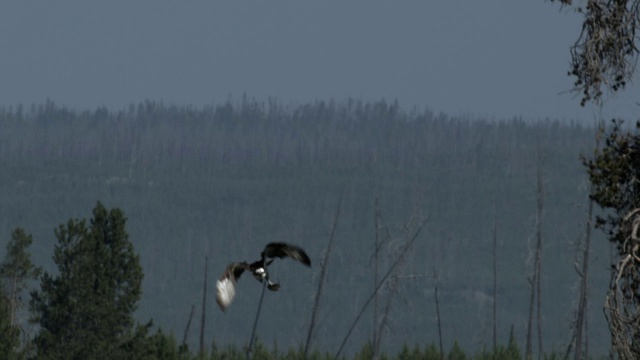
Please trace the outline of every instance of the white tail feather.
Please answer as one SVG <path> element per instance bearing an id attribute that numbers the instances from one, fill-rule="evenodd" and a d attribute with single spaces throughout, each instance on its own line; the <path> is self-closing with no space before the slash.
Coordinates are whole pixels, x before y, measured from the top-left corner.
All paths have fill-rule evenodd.
<path id="1" fill-rule="evenodd" d="M 217 287 L 216 300 L 222 311 L 225 311 L 227 307 L 231 304 L 235 296 L 235 288 L 234 284 L 232 280 L 228 278 L 225 278 L 221 280 L 217 280 Z"/>

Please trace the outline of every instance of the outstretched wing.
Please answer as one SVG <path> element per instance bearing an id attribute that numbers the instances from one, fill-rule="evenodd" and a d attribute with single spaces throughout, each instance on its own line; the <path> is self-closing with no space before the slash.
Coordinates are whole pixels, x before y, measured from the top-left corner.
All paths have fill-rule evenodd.
<path id="1" fill-rule="evenodd" d="M 289 257 L 302 263 L 307 266 L 311 266 L 311 260 L 303 249 L 295 245 L 284 243 L 273 242 L 268 244 L 267 245 L 262 253 L 263 260 L 265 257 L 270 258 L 279 257 L 277 258 Z"/>
<path id="2" fill-rule="evenodd" d="M 217 287 L 216 296 L 216 300 L 222 311 L 225 311 L 227 307 L 231 304 L 235 296 L 235 285 L 237 281 L 248 266 L 247 262 L 235 262 L 228 265 L 222 275 L 217 281 L 216 285 Z"/>

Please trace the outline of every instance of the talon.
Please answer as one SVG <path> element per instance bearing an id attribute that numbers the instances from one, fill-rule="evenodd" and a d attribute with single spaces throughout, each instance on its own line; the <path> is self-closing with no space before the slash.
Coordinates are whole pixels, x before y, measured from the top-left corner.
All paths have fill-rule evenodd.
<path id="1" fill-rule="evenodd" d="M 267 285 L 268 289 L 272 291 L 278 291 L 280 287 L 280 284 L 278 283 L 273 283 L 269 282 Z"/>

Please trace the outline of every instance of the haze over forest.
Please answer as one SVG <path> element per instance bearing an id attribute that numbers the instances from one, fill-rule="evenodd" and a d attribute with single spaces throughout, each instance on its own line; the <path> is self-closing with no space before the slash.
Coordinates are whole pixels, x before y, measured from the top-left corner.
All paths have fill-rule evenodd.
<path id="1" fill-rule="evenodd" d="M 287 241 L 306 248 L 314 264 L 311 271 L 287 260 L 274 264 L 272 275 L 283 284 L 279 293 L 267 293 L 257 334 L 266 345 L 295 346 L 304 342 L 321 261 L 338 203 L 341 209 L 320 312 L 320 322 L 314 346 L 321 349 L 336 349 L 373 286 L 374 200 L 379 200 L 383 226 L 387 226 L 392 239 L 385 245 L 382 266 L 387 267 L 406 225 L 417 217 L 429 219 L 402 269 L 402 275 L 438 274 L 443 336 L 446 349 L 456 340 L 466 349 L 481 349 L 491 343 L 492 279 L 492 238 L 495 225 L 498 239 L 498 340 L 505 344 L 512 324 L 520 346 L 524 347 L 535 220 L 537 156 L 541 155 L 544 190 L 542 276 L 542 309 L 545 350 L 564 349 L 571 336 L 571 323 L 577 299 L 576 245 L 585 228 L 588 182 L 579 155 L 593 153 L 595 129 L 584 122 L 458 117 L 422 109 L 407 109 L 392 101 L 369 102 L 349 99 L 286 105 L 274 100 L 261 101 L 247 98 L 200 107 L 172 105 L 148 101 L 119 110 L 102 107 L 90 110 L 66 108 L 49 101 L 31 106 L 9 106 L 0 108 L 0 242 L 4 244 L 13 228 L 21 226 L 34 235 L 33 262 L 55 272 L 51 258 L 55 238 L 52 229 L 71 218 L 86 218 L 97 201 L 123 210 L 128 219 L 127 228 L 144 270 L 143 295 L 136 315 L 142 322 L 152 317 L 157 326 L 180 337 L 192 306 L 201 307 L 204 258 L 208 257 L 210 289 L 229 261 L 255 260 L 267 241 Z M 401 280 L 399 296 L 392 305 L 390 325 L 383 348 L 394 352 L 405 342 L 409 344 L 438 342 L 432 276 Z M 206 338 L 221 344 L 246 342 L 261 287 L 249 276 L 238 283 L 237 299 L 224 315 L 209 296 Z M 594 232 L 590 281 L 589 344 L 592 354 L 605 354 L 610 337 L 601 309 L 609 277 L 609 246 L 600 233 Z M 356 328 L 347 350 L 357 350 L 372 334 L 372 316 L 365 316 Z"/>

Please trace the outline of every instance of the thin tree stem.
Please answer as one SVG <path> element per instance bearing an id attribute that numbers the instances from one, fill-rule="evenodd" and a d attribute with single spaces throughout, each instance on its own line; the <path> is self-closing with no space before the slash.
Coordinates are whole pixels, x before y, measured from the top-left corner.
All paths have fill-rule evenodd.
<path id="1" fill-rule="evenodd" d="M 413 237 L 410 239 L 401 253 L 380 281 L 369 298 L 368 298 L 358 314 L 354 320 L 333 359 L 338 359 L 338 358 L 344 347 L 353 330 L 364 312 L 369 304 L 378 292 L 379 288 L 383 285 L 386 280 L 403 258 L 406 252 L 411 246 L 420 233 L 422 229 L 426 223 L 428 219 L 425 219 L 420 225 L 417 230 Z"/>
<path id="2" fill-rule="evenodd" d="M 594 200 L 590 198 L 589 202 L 585 232 L 584 249 L 582 263 L 582 269 L 580 274 L 580 295 L 576 323 L 576 337 L 575 360 L 588 359 L 588 335 L 587 328 L 588 290 L 588 281 L 589 257 L 591 234 L 593 214 L 593 208 Z M 595 149 L 599 150 L 599 137 L 596 132 L 595 141 Z M 595 188 L 592 182 L 590 189 L 590 194 L 594 194 Z M 584 340 L 584 355 L 583 352 L 583 338 Z"/>
<path id="3" fill-rule="evenodd" d="M 308 353 L 310 343 L 312 338 L 313 332 L 315 326 L 317 313 L 319 308 L 319 303 L 323 288 L 324 280 L 326 272 L 326 269 L 331 251 L 335 232 L 337 225 L 341 208 L 341 204 L 342 200 L 340 198 L 336 212 L 327 247 L 322 263 L 321 267 L 321 271 L 317 290 L 312 311 L 312 315 L 309 328 L 304 350 L 304 358 L 306 358 Z"/>
<path id="4" fill-rule="evenodd" d="M 494 203 L 493 215 L 494 219 L 493 244 L 493 350 L 495 355 L 497 349 L 497 225 L 495 209 L 495 205 Z"/>
<path id="5" fill-rule="evenodd" d="M 435 300 L 437 317 L 437 322 L 438 330 L 439 342 L 440 356 L 441 360 L 444 359 L 444 355 L 442 337 L 441 324 L 441 320 L 439 307 L 438 292 L 438 284 L 436 280 L 436 283 L 434 287 L 435 296 Z"/>
<path id="6" fill-rule="evenodd" d="M 11 326 L 15 326 L 16 324 L 17 299 L 16 301 L 17 294 L 17 271 L 14 271 L 13 275 L 12 284 L 11 299 L 11 303 L 10 322 Z"/>
<path id="7" fill-rule="evenodd" d="M 246 358 L 250 360 L 250 354 L 252 350 L 253 343 L 256 331 L 257 325 L 259 319 L 265 291 L 268 280 L 264 280 L 266 281 L 263 281 L 263 285 L 257 311 L 255 318 L 253 327 L 249 343 L 247 349 L 246 354 Z"/>
<path id="8" fill-rule="evenodd" d="M 537 321 L 538 343 L 538 359 L 542 359 L 544 355 L 543 345 L 542 328 L 541 303 L 541 270 L 542 234 L 542 223 L 544 199 L 543 186 L 543 165 L 540 144 L 538 139 L 538 153 L 537 155 L 538 159 L 537 182 L 538 203 L 537 210 L 537 236 L 536 259 L 536 270 L 537 274 L 536 279 Z"/>
<path id="9" fill-rule="evenodd" d="M 195 305 L 192 305 L 188 320 L 183 336 L 182 344 L 185 345 L 187 341 L 190 328 L 195 308 Z"/>
<path id="10" fill-rule="evenodd" d="M 201 316 L 201 326 L 199 340 L 199 352 L 200 356 L 204 356 L 204 334 L 205 330 L 206 310 L 207 285 L 207 268 L 208 258 L 206 255 L 205 258 L 204 277 L 203 292 L 202 314 Z"/>
<path id="11" fill-rule="evenodd" d="M 379 239 L 379 233 L 380 211 L 379 207 L 378 198 L 376 197 L 374 202 L 375 206 L 374 215 L 375 232 L 374 255 L 374 287 L 378 284 L 379 268 L 379 250 L 380 246 Z M 378 344 L 377 337 L 378 309 L 378 297 L 376 292 L 373 301 L 373 329 L 372 344 Z M 375 358 L 377 354 L 376 353 L 375 346 L 373 356 Z"/>

